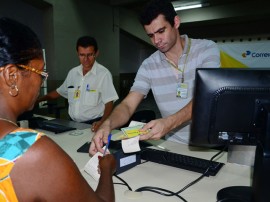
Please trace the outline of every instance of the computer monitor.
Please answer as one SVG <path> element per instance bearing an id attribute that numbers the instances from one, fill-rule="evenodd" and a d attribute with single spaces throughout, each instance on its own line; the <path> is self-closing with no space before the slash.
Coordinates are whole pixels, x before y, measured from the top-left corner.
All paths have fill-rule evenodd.
<path id="1" fill-rule="evenodd" d="M 194 93 L 192 117 L 191 135 L 190 144 L 208 147 L 212 147 L 224 145 L 256 145 L 256 150 L 252 186 L 250 187 L 234 187 L 226 188 L 220 191 L 217 196 L 219 201 L 231 201 L 229 199 L 240 197 L 241 201 L 246 197 L 246 201 L 269 201 L 270 197 L 270 191 L 268 190 L 270 186 L 270 92 L 270 69 L 246 68 L 237 69 L 235 68 L 216 68 L 212 69 L 200 68 L 196 70 L 195 89 Z"/>

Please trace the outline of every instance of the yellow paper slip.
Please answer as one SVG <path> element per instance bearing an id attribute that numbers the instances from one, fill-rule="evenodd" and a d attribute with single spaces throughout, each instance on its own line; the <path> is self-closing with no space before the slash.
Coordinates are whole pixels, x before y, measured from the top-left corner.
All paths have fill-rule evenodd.
<path id="1" fill-rule="evenodd" d="M 124 135 L 123 134 L 123 139 L 132 138 L 137 136 L 141 134 L 145 134 L 149 132 L 147 131 L 140 131 L 140 129 L 144 126 L 142 125 L 137 125 L 139 126 L 128 127 L 120 129 L 123 131 Z"/>

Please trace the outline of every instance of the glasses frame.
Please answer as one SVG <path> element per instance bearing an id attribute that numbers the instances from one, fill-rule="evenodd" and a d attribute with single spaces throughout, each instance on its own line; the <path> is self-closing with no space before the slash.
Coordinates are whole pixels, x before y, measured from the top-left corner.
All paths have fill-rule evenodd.
<path id="1" fill-rule="evenodd" d="M 41 71 L 29 66 L 25 65 L 16 65 L 22 68 L 38 74 L 41 76 L 42 80 L 42 82 L 46 81 L 48 77 L 49 76 L 47 72 Z"/>

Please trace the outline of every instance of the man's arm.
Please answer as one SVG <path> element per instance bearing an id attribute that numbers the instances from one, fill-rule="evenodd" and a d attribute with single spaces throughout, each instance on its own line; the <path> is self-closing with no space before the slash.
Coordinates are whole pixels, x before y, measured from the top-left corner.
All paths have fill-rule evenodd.
<path id="1" fill-rule="evenodd" d="M 38 98 L 36 102 L 37 103 L 44 101 L 57 99 L 58 98 L 61 96 L 55 89 L 54 91 L 52 91 L 49 93 L 43 96 Z"/>
<path id="2" fill-rule="evenodd" d="M 102 148 L 104 143 L 107 143 L 107 138 L 112 129 L 114 129 L 123 125 L 128 121 L 135 111 L 140 102 L 144 99 L 144 95 L 137 92 L 130 92 L 124 100 L 118 105 L 115 108 L 110 115 L 103 123 L 100 127 L 95 134 L 92 139 L 91 145 L 89 150 L 90 154 L 94 155 L 97 151 L 103 152 Z"/>
<path id="3" fill-rule="evenodd" d="M 170 131 L 174 129 L 188 121 L 191 120 L 192 116 L 192 101 L 190 101 L 187 105 L 177 112 L 165 118 L 158 119 L 151 121 L 145 125 L 142 129 L 143 130 L 147 130 L 151 131 L 146 134 L 140 136 L 140 140 L 152 139 L 156 140 L 159 139 L 164 136 Z"/>
<path id="4" fill-rule="evenodd" d="M 110 128 L 111 130 L 119 127 L 123 125 L 128 122 L 128 121 L 135 111 L 137 107 L 142 100 L 144 96 L 143 95 L 136 92 L 130 92 L 124 100 L 114 109 L 112 113 L 107 120 L 110 124 Z"/>

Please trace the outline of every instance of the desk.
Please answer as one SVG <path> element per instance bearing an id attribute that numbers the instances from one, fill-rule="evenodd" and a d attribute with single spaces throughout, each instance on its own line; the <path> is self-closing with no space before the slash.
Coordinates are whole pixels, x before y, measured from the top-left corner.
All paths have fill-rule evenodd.
<path id="1" fill-rule="evenodd" d="M 120 177 L 126 181 L 133 190 L 145 186 L 153 186 L 167 189 L 176 192 L 200 176 L 200 174 L 193 172 L 150 162 L 147 162 L 139 165 L 119 175 Z M 183 197 L 189 202 L 216 202 L 216 194 L 221 188 L 229 186 L 240 186 L 242 185 L 249 186 L 251 182 L 251 168 L 248 166 L 244 166 L 230 163 L 226 163 L 215 177 L 205 177 L 199 182 L 185 190 L 181 195 Z M 93 178 L 83 171 L 84 166 L 90 158 L 88 154 L 75 152 L 77 149 L 86 142 L 90 140 L 93 134 L 90 129 L 84 129 L 82 135 L 76 136 L 69 135 L 69 132 L 54 135 L 53 133 L 43 131 L 67 152 L 75 162 L 81 171 L 82 174 L 93 189 L 95 190 L 97 186 L 97 182 Z M 171 197 L 166 197 L 150 192 L 143 192 L 142 197 L 135 199 L 128 199 L 124 194 L 128 187 L 115 184 L 115 188 L 116 202 L 126 202 L 130 201 L 135 202 L 165 202 L 176 202 L 181 200 L 175 196 Z M 209 159 L 217 152 L 200 148 L 189 148 L 188 146 L 168 141 L 165 141 L 160 144 L 173 152 Z M 227 160 L 227 155 L 226 153 L 217 161 L 226 162 Z M 113 177 L 113 182 L 120 182 L 117 178 Z"/>

